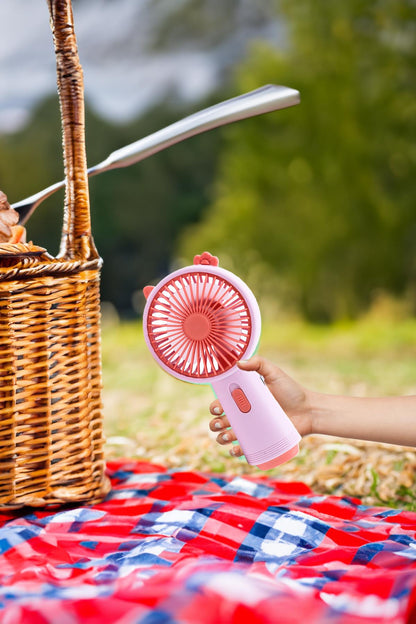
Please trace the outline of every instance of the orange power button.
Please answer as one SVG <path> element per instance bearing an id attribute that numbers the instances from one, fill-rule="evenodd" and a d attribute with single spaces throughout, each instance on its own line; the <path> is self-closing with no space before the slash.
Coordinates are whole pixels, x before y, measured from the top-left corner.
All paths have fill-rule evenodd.
<path id="1" fill-rule="evenodd" d="M 231 395 L 237 406 L 241 412 L 246 413 L 251 410 L 251 405 L 248 399 L 245 394 L 241 388 L 238 387 L 231 391 Z"/>

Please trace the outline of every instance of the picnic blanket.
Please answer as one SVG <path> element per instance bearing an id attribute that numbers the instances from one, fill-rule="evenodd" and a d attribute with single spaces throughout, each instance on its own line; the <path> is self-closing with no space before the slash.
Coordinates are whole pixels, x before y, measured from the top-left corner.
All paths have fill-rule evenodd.
<path id="1" fill-rule="evenodd" d="M 170 470 L 147 462 L 113 461 L 107 465 L 113 488 L 106 500 L 100 504 L 51 510 L 27 510 L 0 515 L 0 622 L 7 624 L 104 624 L 108 622 L 120 624 L 292 624 L 300 622 L 310 624 L 396 624 L 416 621 L 416 513 L 393 509 L 364 506 L 356 499 L 316 495 L 303 483 L 287 483 L 265 477 L 232 477 L 181 470 Z"/>

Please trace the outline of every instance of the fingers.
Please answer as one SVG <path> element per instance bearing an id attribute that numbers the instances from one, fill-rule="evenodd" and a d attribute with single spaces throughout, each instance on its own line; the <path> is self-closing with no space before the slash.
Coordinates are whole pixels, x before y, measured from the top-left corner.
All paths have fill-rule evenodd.
<path id="1" fill-rule="evenodd" d="M 237 439 L 232 429 L 229 428 L 219 433 L 216 439 L 217 443 L 221 445 L 226 445 L 231 443 L 236 442 Z M 234 444 L 230 450 L 229 449 L 229 454 L 234 457 L 239 457 L 243 455 L 243 452 L 241 448 L 238 444 Z"/>
<path id="2" fill-rule="evenodd" d="M 234 457 L 240 457 L 244 455 L 244 454 L 240 446 L 239 445 L 235 445 L 229 450 L 229 454 Z"/>
<path id="3" fill-rule="evenodd" d="M 221 405 L 218 400 L 212 402 L 210 406 L 210 410 L 211 414 L 216 415 L 221 415 L 211 420 L 209 424 L 211 431 L 218 432 L 226 429 L 230 427 L 230 424 L 227 417 L 223 414 L 223 410 Z"/>
<path id="4" fill-rule="evenodd" d="M 218 434 L 216 441 L 221 445 L 225 445 L 230 443 L 236 441 L 236 437 L 232 429 L 226 429 L 226 430 Z"/>
<path id="5" fill-rule="evenodd" d="M 222 414 L 211 420 L 209 424 L 211 431 L 215 432 L 219 432 L 216 441 L 221 445 L 229 444 L 236 441 L 237 439 L 233 431 L 230 426 L 229 420 L 223 412 L 220 402 L 218 400 L 211 402 L 210 411 L 212 415 Z M 239 445 L 233 445 L 229 452 L 234 457 L 239 457 L 243 455 L 243 451 Z"/>
<path id="6" fill-rule="evenodd" d="M 267 360 L 259 356 L 255 356 L 247 360 L 242 360 L 236 364 L 241 370 L 254 371 L 261 375 L 272 394 L 293 421 L 299 432 L 303 435 L 313 430 L 307 418 L 307 406 L 306 391 L 280 368 Z M 223 413 L 222 404 L 217 400 L 211 403 L 210 412 L 215 417 L 210 422 L 210 430 L 218 433 L 217 442 L 222 445 L 235 442 L 236 438 L 227 417 Z M 230 455 L 237 456 L 244 455 L 240 447 L 237 443 L 230 451 Z M 299 421 L 299 426 L 295 419 Z"/>
<path id="7" fill-rule="evenodd" d="M 222 415 L 223 413 L 223 409 L 219 401 L 218 400 L 214 400 L 210 405 L 210 410 L 211 414 L 216 415 Z"/>

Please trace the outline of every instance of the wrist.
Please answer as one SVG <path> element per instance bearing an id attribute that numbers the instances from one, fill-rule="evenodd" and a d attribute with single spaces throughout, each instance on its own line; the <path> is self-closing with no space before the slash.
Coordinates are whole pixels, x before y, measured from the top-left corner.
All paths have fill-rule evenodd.
<path id="1" fill-rule="evenodd" d="M 318 392 L 308 391 L 307 400 L 308 408 L 308 412 L 310 420 L 310 434 L 326 434 L 328 430 L 329 410 L 325 407 L 327 395 Z"/>

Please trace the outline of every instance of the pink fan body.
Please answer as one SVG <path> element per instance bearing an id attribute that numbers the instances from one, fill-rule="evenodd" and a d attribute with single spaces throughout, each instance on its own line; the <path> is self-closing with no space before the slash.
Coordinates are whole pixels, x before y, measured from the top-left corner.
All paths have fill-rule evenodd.
<path id="1" fill-rule="evenodd" d="M 143 319 L 145 340 L 154 358 L 165 371 L 184 381 L 196 383 L 211 383 L 216 394 L 221 403 L 249 463 L 264 469 L 269 469 L 293 457 L 298 451 L 299 434 L 256 372 L 241 371 L 235 364 L 241 359 L 250 357 L 254 352 L 260 336 L 261 326 L 260 312 L 254 295 L 244 282 L 232 273 L 217 266 L 218 260 L 206 252 L 195 258 L 203 263 L 186 267 L 167 276 L 155 288 L 148 287 L 148 297 Z"/>

